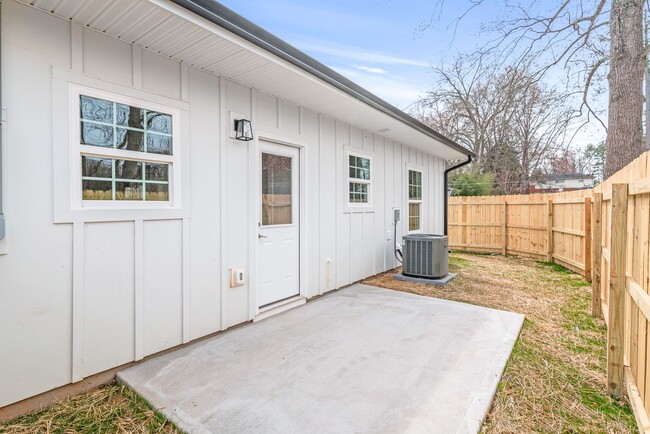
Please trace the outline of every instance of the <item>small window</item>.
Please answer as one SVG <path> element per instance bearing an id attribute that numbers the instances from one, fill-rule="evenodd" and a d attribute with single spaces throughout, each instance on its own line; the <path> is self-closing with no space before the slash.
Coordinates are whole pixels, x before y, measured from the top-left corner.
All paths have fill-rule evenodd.
<path id="1" fill-rule="evenodd" d="M 370 203 L 371 166 L 370 158 L 358 156 L 350 154 L 348 157 L 348 200 L 350 205 L 366 204 Z"/>
<path id="2" fill-rule="evenodd" d="M 422 217 L 421 213 L 422 207 L 422 172 L 413 170 L 408 170 L 408 177 L 409 205 L 408 209 L 409 213 L 408 217 L 409 231 L 418 231 L 422 229 L 421 221 Z"/>
<path id="3" fill-rule="evenodd" d="M 284 156 L 267 153 L 262 153 L 262 226 L 292 224 L 292 166 L 293 162 L 291 157 Z"/>
<path id="4" fill-rule="evenodd" d="M 79 94 L 79 155 L 81 166 L 82 201 L 125 201 L 170 202 L 170 181 L 175 151 L 173 143 L 172 115 L 157 111 L 87 95 Z"/>

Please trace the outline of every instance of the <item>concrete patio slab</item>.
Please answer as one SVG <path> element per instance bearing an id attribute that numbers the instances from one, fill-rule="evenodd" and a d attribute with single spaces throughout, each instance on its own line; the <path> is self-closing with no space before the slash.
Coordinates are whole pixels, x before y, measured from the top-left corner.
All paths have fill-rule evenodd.
<path id="1" fill-rule="evenodd" d="M 117 378 L 131 387 L 184 430 L 193 433 L 264 432 L 301 433 L 389 432 L 474 433 L 478 431 L 493 398 L 497 385 L 523 323 L 522 315 L 362 285 L 353 285 L 291 310 L 251 325 L 247 325 L 142 363 L 119 373 Z"/>

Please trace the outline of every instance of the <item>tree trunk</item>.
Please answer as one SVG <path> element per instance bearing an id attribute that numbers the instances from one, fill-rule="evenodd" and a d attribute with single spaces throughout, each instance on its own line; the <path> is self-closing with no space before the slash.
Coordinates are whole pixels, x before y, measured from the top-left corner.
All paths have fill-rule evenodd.
<path id="1" fill-rule="evenodd" d="M 622 168 L 643 152 L 642 123 L 643 98 L 643 78 L 645 62 L 643 27 L 643 0 L 612 0 L 610 19 L 610 70 L 608 75 L 609 91 L 608 133 L 607 138 L 605 177 L 609 177 Z"/>

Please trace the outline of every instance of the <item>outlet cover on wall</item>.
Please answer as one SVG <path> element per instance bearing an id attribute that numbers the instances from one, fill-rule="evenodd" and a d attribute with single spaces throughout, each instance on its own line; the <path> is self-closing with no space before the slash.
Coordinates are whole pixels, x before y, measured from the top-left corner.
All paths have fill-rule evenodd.
<path id="1" fill-rule="evenodd" d="M 230 288 L 242 286 L 245 284 L 245 270 L 244 266 L 239 268 L 232 268 L 230 271 Z"/>

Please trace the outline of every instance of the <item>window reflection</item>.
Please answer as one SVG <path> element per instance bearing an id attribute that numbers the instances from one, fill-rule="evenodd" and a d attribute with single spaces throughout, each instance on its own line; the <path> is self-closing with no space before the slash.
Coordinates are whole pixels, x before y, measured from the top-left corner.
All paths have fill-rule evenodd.
<path id="1" fill-rule="evenodd" d="M 80 95 L 80 144 L 102 148 L 109 148 L 143 154 L 141 158 L 136 154 L 123 153 L 125 158 L 115 158 L 115 152 L 110 152 L 111 156 L 81 155 L 82 187 L 82 196 L 84 200 L 169 201 L 171 163 L 164 162 L 151 162 L 142 160 L 159 160 L 153 154 L 173 156 L 172 116 L 164 113 L 84 95 Z M 109 152 L 96 149 L 89 154 L 105 154 Z"/>
<path id="2" fill-rule="evenodd" d="M 292 224 L 292 158 L 284 156 L 262 153 L 262 225 L 269 225 Z"/>

